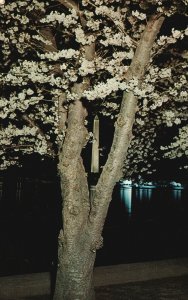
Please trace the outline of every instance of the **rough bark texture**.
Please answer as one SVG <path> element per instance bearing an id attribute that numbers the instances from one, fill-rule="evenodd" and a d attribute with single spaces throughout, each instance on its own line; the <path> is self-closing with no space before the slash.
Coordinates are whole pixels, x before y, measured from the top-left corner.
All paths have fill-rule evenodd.
<path id="1" fill-rule="evenodd" d="M 92 253 L 89 247 L 91 240 L 90 236 L 83 228 L 79 235 L 73 235 L 72 240 L 59 237 L 59 263 L 57 277 L 56 286 L 56 290 L 54 300 L 88 300 L 94 300 L 93 275 L 93 267 L 95 259 L 95 253 Z"/>
<path id="2" fill-rule="evenodd" d="M 87 179 L 81 156 L 82 149 L 86 142 L 87 132 L 84 123 L 87 112 L 81 101 L 82 94 L 85 88 L 90 84 L 87 78 L 84 83 L 75 84 L 74 90 L 78 95 L 78 100 L 71 104 L 68 114 L 66 134 L 65 139 L 59 153 L 59 171 L 60 175 L 63 200 L 63 207 L 62 211 L 63 227 L 59 236 L 59 262 L 57 274 L 57 279 L 54 300 L 93 300 L 94 298 L 92 279 L 94 261 L 95 261 L 96 250 L 102 245 L 101 233 L 114 186 L 121 176 L 122 168 L 125 157 L 132 138 L 132 127 L 134 122 L 137 105 L 137 100 L 132 92 L 124 93 L 120 112 L 116 124 L 114 138 L 111 150 L 107 161 L 96 187 L 92 203 L 90 203 Z M 126 78 L 128 80 L 134 76 L 141 80 L 144 74 L 146 67 L 149 62 L 151 48 L 158 32 L 163 22 L 164 18 L 159 16 L 154 16 L 149 21 L 142 36 Z M 83 49 L 87 58 L 92 59 L 94 52 L 94 46 L 92 45 Z M 60 1 L 67 3 L 65 0 Z"/>

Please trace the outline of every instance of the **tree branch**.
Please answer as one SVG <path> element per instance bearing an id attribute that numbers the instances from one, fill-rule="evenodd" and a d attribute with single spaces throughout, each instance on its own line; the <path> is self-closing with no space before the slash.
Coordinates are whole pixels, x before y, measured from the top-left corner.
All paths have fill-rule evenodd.
<path id="1" fill-rule="evenodd" d="M 56 42 L 55 37 L 52 33 L 52 31 L 50 27 L 45 27 L 40 29 L 40 33 L 42 36 L 43 37 L 47 40 L 51 42 L 51 45 L 48 45 L 44 44 L 43 47 L 45 51 L 50 52 L 56 52 L 58 51 Z"/>
<path id="2" fill-rule="evenodd" d="M 119 180 L 122 175 L 123 164 L 132 138 L 132 128 L 134 123 L 135 115 L 137 108 L 137 99 L 132 92 L 124 92 L 119 115 L 115 127 L 114 137 L 110 153 L 97 184 L 90 217 L 90 221 L 94 222 L 95 232 L 101 232 L 107 212 L 112 193 L 115 183 Z M 133 59 L 127 74 L 127 81 L 134 77 L 136 77 L 140 83 L 144 75 L 145 70 L 149 62 L 151 50 L 155 39 L 159 31 L 164 20 L 164 17 L 160 17 L 156 15 L 151 17 L 146 26 L 137 48 Z"/>
<path id="3" fill-rule="evenodd" d="M 59 4 L 60 3 L 64 6 L 69 9 L 73 9 L 77 11 L 78 14 L 82 13 L 81 12 L 79 9 L 79 7 L 77 3 L 75 1 L 71 0 L 58 0 Z"/>
<path id="4" fill-rule="evenodd" d="M 67 115 L 67 110 L 64 106 L 66 99 L 66 95 L 67 94 L 63 93 L 59 96 L 58 103 L 58 109 L 59 121 L 58 128 L 60 133 L 62 133 L 63 129 L 64 131 L 66 127 Z"/>
<path id="5" fill-rule="evenodd" d="M 84 78 L 82 83 L 75 83 L 71 92 L 77 93 L 77 99 L 69 105 L 66 131 L 65 138 L 59 153 L 59 170 L 61 177 L 62 190 L 65 191 L 63 197 L 63 219 L 67 221 L 64 224 L 64 233 L 71 244 L 71 238 L 72 234 L 78 232 L 83 229 L 90 211 L 89 192 L 86 174 L 81 155 L 83 147 L 86 143 L 88 135 L 88 132 L 85 126 L 85 119 L 87 115 L 87 111 L 81 100 L 84 91 L 89 87 L 90 83 L 89 78 Z M 95 43 L 82 47 L 83 53 L 87 60 L 92 60 L 95 54 Z"/>

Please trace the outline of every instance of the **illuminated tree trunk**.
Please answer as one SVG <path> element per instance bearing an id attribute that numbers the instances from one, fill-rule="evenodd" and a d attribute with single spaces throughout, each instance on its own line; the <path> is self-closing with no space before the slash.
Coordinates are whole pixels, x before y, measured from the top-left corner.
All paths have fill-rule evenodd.
<path id="1" fill-rule="evenodd" d="M 84 121 L 87 113 L 81 102 L 82 93 L 87 86 L 88 82 L 86 86 L 82 83 L 75 85 L 75 90 L 78 95 L 78 100 L 71 104 L 68 114 L 66 136 L 59 154 L 59 169 L 63 201 L 62 216 L 63 224 L 63 228 L 60 232 L 59 239 L 58 264 L 57 279 L 54 300 L 94 300 L 93 281 L 93 268 L 97 249 L 101 247 L 102 240 L 101 235 L 108 208 L 112 195 L 113 190 L 115 183 L 121 178 L 123 165 L 132 137 L 132 128 L 134 123 L 137 106 L 137 100 L 132 92 L 124 93 L 120 111 L 115 127 L 114 137 L 110 153 L 97 184 L 93 196 L 92 203 L 90 203 L 87 179 L 81 156 L 81 151 L 87 140 L 87 131 L 84 125 Z M 160 16 L 153 16 L 147 24 L 144 32 L 139 43 L 127 75 L 127 81 L 134 77 L 141 81 L 144 75 L 146 67 L 149 62 L 151 49 L 157 34 L 163 22 L 164 18 Z"/>
<path id="2" fill-rule="evenodd" d="M 59 299 L 72 300 L 80 299 L 87 300 L 94 300 L 93 275 L 93 269 L 95 258 L 95 254 L 90 250 L 91 238 L 88 234 L 83 227 L 83 231 L 78 236 L 74 236 L 72 243 L 71 243 L 60 238 L 59 253 L 59 263 L 57 276 L 56 289 L 54 300 L 61 300 Z"/>
<path id="3" fill-rule="evenodd" d="M 54 298 L 56 300 L 90 300 L 94 299 L 93 279 L 93 269 L 96 253 L 96 249 L 93 245 L 93 241 L 95 238 L 92 233 L 91 226 L 89 220 L 89 216 L 91 208 L 89 197 L 89 192 L 87 179 L 81 156 L 81 151 L 87 139 L 87 131 L 84 125 L 84 121 L 86 116 L 86 111 L 82 105 L 82 102 L 79 100 L 71 105 L 68 116 L 68 125 L 66 137 L 60 153 L 59 171 L 60 173 L 63 203 L 62 215 L 63 223 L 63 228 L 60 232 L 59 237 L 59 246 L 58 257 L 59 261 L 58 266 L 56 288 Z M 83 85 L 77 85 L 77 92 L 83 89 Z"/>

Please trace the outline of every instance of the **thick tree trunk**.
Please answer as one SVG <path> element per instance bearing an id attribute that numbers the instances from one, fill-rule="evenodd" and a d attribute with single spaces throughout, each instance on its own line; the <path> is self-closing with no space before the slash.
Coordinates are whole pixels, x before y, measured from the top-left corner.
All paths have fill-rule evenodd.
<path id="1" fill-rule="evenodd" d="M 87 179 L 81 156 L 82 149 L 87 139 L 87 131 L 84 125 L 84 121 L 87 113 L 80 100 L 79 101 L 79 95 L 82 95 L 85 85 L 83 84 L 79 84 L 74 87 L 78 95 L 78 99 L 69 108 L 67 123 L 68 125 L 64 142 L 59 153 L 59 169 L 61 184 L 63 203 L 62 213 L 63 227 L 59 235 L 58 264 L 57 276 L 54 300 L 94 300 L 93 277 L 93 269 L 96 253 L 92 249 L 92 245 L 93 239 L 88 221 L 90 209 L 89 191 L 88 186 Z"/>
<path id="2" fill-rule="evenodd" d="M 67 246 L 66 242 L 60 242 L 59 249 L 59 262 L 57 274 L 56 288 L 55 291 L 54 300 L 94 300 L 95 298 L 94 294 L 93 279 L 93 269 L 95 258 L 95 253 L 92 252 L 89 246 L 91 242 L 90 236 L 85 233 L 81 232 L 79 236 L 74 237 L 74 241 L 71 245 L 71 247 Z"/>

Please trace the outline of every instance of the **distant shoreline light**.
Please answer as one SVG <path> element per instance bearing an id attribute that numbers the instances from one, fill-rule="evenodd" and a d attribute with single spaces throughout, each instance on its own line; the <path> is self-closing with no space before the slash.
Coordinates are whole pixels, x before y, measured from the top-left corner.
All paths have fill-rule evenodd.
<path id="1" fill-rule="evenodd" d="M 122 180 L 122 178 L 119 182 L 119 185 L 123 188 L 129 188 L 146 189 L 164 188 L 176 189 L 181 190 L 185 189 L 185 186 L 178 182 L 173 181 L 162 185 L 155 182 L 145 182 L 139 183 L 133 182 L 130 180 Z"/>

